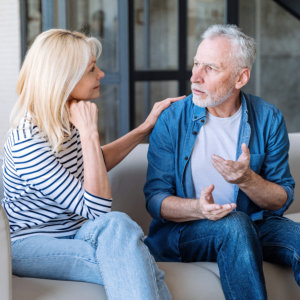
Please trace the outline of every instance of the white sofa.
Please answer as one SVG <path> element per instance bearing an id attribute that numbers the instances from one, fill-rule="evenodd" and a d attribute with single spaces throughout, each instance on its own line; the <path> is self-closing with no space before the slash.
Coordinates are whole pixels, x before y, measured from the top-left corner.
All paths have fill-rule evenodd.
<path id="1" fill-rule="evenodd" d="M 87 283 L 26 278 L 22 278 L 11 275 L 10 240 L 7 219 L 1 206 L 0 209 L 0 300 L 75 300 L 79 299 L 94 300 L 106 299 L 105 292 L 102 286 Z M 135 148 L 129 156 L 110 172 L 110 176 L 114 198 L 113 209 L 126 212 L 143 228 L 146 234 L 150 221 L 150 217 L 146 211 L 143 190 L 147 166 L 147 144 L 142 144 Z M 217 263 L 199 262 L 200 263 L 159 263 L 160 268 L 166 272 L 166 281 L 174 300 L 225 299 L 221 287 Z M 292 269 L 264 262 L 264 269 L 268 294 L 268 298 L 272 300 L 291 300 L 300 299 L 300 289 L 294 279 Z M 300 133 L 289 134 L 291 144 L 290 155 L 290 167 L 296 182 L 300 182 Z M 296 199 L 287 213 L 288 217 L 300 223 L 300 188 L 296 185 Z"/>

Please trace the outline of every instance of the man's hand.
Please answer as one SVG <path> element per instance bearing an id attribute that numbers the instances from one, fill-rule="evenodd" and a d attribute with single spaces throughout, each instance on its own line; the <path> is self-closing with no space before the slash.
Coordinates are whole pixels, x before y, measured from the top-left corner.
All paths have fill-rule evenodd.
<path id="1" fill-rule="evenodd" d="M 236 204 L 235 203 L 227 204 L 222 205 L 214 203 L 214 198 L 213 200 L 212 192 L 214 189 L 214 185 L 212 184 L 202 189 L 200 197 L 197 201 L 198 203 L 198 209 L 203 219 L 216 220 L 220 219 L 229 214 L 232 210 L 236 208 Z"/>
<path id="2" fill-rule="evenodd" d="M 251 175 L 250 162 L 250 153 L 247 146 L 244 142 L 241 147 L 242 153 L 237 161 L 226 160 L 221 157 L 217 155 L 212 155 L 212 164 L 228 183 L 237 184 L 243 183 L 249 180 Z"/>

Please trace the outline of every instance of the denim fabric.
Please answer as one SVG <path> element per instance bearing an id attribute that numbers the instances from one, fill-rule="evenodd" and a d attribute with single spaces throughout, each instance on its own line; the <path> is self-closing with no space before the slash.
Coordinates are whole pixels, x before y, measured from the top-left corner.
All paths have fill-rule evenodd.
<path id="1" fill-rule="evenodd" d="M 172 299 L 164 282 L 164 273 L 159 270 L 147 247 L 143 242 L 143 233 L 139 226 L 126 215 L 118 212 L 112 212 L 85 223 L 74 237 L 56 238 L 39 235 L 18 240 L 12 243 L 12 255 L 13 273 L 19 276 L 53 279 L 83 281 L 104 285 L 108 299 L 124 300 L 157 299 Z"/>
<path id="2" fill-rule="evenodd" d="M 300 287 L 300 224 L 292 221 L 284 217 L 276 216 L 272 216 L 266 217 L 262 220 L 252 221 L 249 216 L 242 212 L 234 212 L 217 221 L 202 220 L 180 223 L 170 228 L 169 223 L 163 224 L 163 229 L 159 236 L 161 241 L 166 240 L 160 247 L 153 243 L 153 237 L 147 238 L 145 242 L 158 261 L 180 261 L 184 262 L 207 261 L 216 261 L 219 267 L 222 286 L 226 299 L 248 300 L 249 299 L 267 299 L 262 266 L 262 261 L 265 260 L 273 263 L 291 266 L 294 271 L 294 276 L 297 283 Z M 178 243 L 176 244 L 173 239 L 175 230 L 178 237 Z M 170 235 L 164 227 L 172 230 Z"/>
<path id="3" fill-rule="evenodd" d="M 300 224 L 292 221 L 284 217 L 276 216 L 270 216 L 261 221 L 257 221 L 256 224 L 258 228 L 261 243 L 263 251 L 263 256 L 264 260 L 274 263 L 280 264 L 288 266 L 292 266 L 294 272 L 294 276 L 297 283 L 300 288 Z"/>
<path id="4" fill-rule="evenodd" d="M 221 283 L 226 299 L 246 300 L 251 299 L 259 300 L 266 299 L 266 291 L 262 266 L 262 252 L 257 232 L 254 224 L 248 216 L 241 212 L 235 212 L 218 221 L 202 220 L 192 222 L 184 227 L 181 233 L 178 247 L 184 262 L 207 261 L 217 261 L 219 267 Z"/>
<path id="5" fill-rule="evenodd" d="M 147 209 L 153 218 L 147 238 L 145 242 L 157 261 L 217 261 L 219 266 L 223 290 L 227 299 L 266 299 L 266 294 L 262 269 L 263 253 L 267 260 L 274 257 L 274 262 L 281 262 L 274 253 L 290 258 L 282 259 L 294 268 L 296 280 L 299 284 L 299 260 L 295 259 L 300 249 L 296 239 L 300 240 L 299 233 L 299 226 L 292 222 L 283 221 L 282 215 L 294 199 L 294 181 L 290 173 L 288 162 L 289 141 L 284 119 L 279 110 L 273 105 L 264 101 L 260 98 L 241 92 L 242 113 L 236 152 L 236 160 L 241 155 L 241 143 L 246 143 L 250 151 L 250 166 L 252 170 L 267 180 L 275 183 L 284 188 L 287 194 L 287 201 L 281 209 L 274 211 L 263 210 L 253 202 L 235 185 L 234 197 L 231 201 L 237 204 L 236 211 L 221 220 L 215 221 L 203 220 L 181 223 L 175 223 L 163 219 L 160 213 L 162 201 L 168 196 L 195 199 L 191 170 L 191 155 L 197 135 L 206 121 L 206 109 L 195 106 L 192 101 L 192 95 L 173 104 L 161 114 L 150 137 L 150 142 L 148 154 L 148 162 L 147 181 L 144 188 Z M 270 238 L 273 246 L 273 241 L 279 240 L 286 242 L 287 235 L 293 245 L 294 251 L 288 253 L 286 248 L 280 251 L 276 247 L 267 249 L 264 243 Z M 272 231 L 270 220 L 280 219 L 282 229 L 278 223 L 278 230 L 276 234 L 268 236 L 268 230 Z M 299 235 L 287 234 L 291 227 Z M 259 227 L 261 232 L 256 233 Z M 262 234 L 265 238 L 259 239 Z M 256 220 L 259 225 L 255 225 Z"/>
<path id="6" fill-rule="evenodd" d="M 192 101 L 192 94 L 186 98 L 173 104 L 161 114 L 150 137 L 150 143 L 148 153 L 148 164 L 147 179 L 144 189 L 147 208 L 156 223 L 165 221 L 160 214 L 160 209 L 163 199 L 173 195 L 184 198 L 195 198 L 192 178 L 190 158 L 197 135 L 206 120 L 206 109 L 194 105 Z M 256 205 L 235 185 L 235 199 L 231 199 L 237 203 L 237 210 L 245 212 L 253 220 L 262 219 L 264 215 L 276 214 L 281 215 L 290 205 L 294 197 L 294 181 L 289 171 L 288 160 L 289 140 L 284 120 L 280 111 L 273 105 L 264 101 L 260 98 L 241 92 L 242 112 L 236 155 L 236 160 L 241 155 L 241 143 L 246 143 L 250 151 L 250 166 L 253 171 L 259 174 L 265 179 L 278 184 L 286 190 L 288 197 L 286 204 L 280 209 L 276 211 L 264 211 Z"/>

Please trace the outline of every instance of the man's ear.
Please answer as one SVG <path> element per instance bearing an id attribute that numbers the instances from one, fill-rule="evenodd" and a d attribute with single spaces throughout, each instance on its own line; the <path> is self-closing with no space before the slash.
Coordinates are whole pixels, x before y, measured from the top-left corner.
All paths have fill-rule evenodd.
<path id="1" fill-rule="evenodd" d="M 250 79 L 250 70 L 247 68 L 245 68 L 240 71 L 239 72 L 237 76 L 237 81 L 236 79 L 235 87 L 236 89 L 240 89 L 247 84 Z"/>

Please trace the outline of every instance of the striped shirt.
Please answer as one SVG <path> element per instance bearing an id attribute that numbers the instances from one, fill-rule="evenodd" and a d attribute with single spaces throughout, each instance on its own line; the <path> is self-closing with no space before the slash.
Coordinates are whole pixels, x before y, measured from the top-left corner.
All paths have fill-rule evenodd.
<path id="1" fill-rule="evenodd" d="M 2 204 L 8 216 L 12 240 L 37 235 L 49 235 L 58 237 L 74 235 L 87 219 L 93 219 L 111 210 L 112 201 L 91 194 L 83 189 L 83 176 L 84 172 L 81 144 L 78 130 L 73 128 L 71 138 L 63 144 L 64 149 L 58 153 L 53 154 L 50 145 L 40 133 L 38 128 L 29 121 L 24 119 L 18 128 L 11 130 L 7 141 L 4 147 L 3 180 L 4 186 L 4 197 Z"/>

